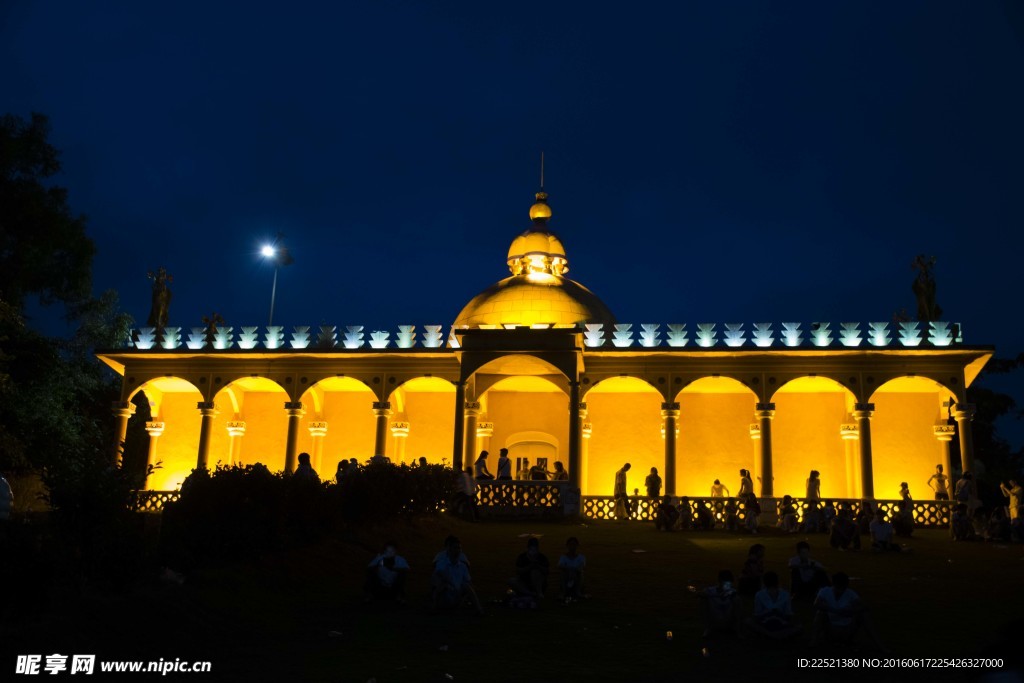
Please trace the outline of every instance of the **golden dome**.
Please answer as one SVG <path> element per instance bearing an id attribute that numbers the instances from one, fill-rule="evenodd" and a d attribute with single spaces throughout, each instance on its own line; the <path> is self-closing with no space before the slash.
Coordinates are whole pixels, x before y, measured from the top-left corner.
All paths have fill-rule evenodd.
<path id="1" fill-rule="evenodd" d="M 570 279 L 544 273 L 531 273 L 505 278 L 472 299 L 462 310 L 455 321 L 455 328 L 549 325 L 565 326 L 586 323 L 614 324 L 614 316 L 599 298 L 584 286 Z"/>
<path id="2" fill-rule="evenodd" d="M 508 251 L 507 262 L 512 276 L 498 282 L 471 300 L 462 310 L 455 321 L 455 328 L 549 325 L 572 326 L 583 323 L 614 324 L 614 317 L 601 300 L 584 286 L 563 276 L 568 270 L 568 263 L 563 243 L 546 225 L 552 213 L 546 202 L 547 195 L 543 191 L 536 194 L 538 202 L 529 210 L 534 225 L 514 239 Z"/>

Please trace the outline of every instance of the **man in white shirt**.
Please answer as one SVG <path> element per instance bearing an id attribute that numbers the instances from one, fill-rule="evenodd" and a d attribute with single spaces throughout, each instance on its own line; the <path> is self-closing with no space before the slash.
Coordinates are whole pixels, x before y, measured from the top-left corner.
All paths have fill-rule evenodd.
<path id="1" fill-rule="evenodd" d="M 395 542 L 388 542 L 382 553 L 373 558 L 367 567 L 366 578 L 364 586 L 365 598 L 367 602 L 377 599 L 393 599 L 397 602 L 405 603 L 404 588 L 406 576 L 410 567 L 405 558 L 397 554 L 397 548 Z"/>
<path id="2" fill-rule="evenodd" d="M 512 479 L 511 472 L 511 461 L 508 455 L 508 448 L 502 448 L 499 453 L 499 457 L 497 463 L 497 480 L 507 481 Z"/>
<path id="3" fill-rule="evenodd" d="M 484 611 L 472 585 L 469 569 L 469 562 L 462 550 L 458 537 L 450 536 L 445 541 L 445 549 L 435 557 L 432 579 L 432 599 L 434 612 L 441 607 L 458 607 L 466 598 L 473 604 L 478 614 L 483 615 Z"/>
<path id="4" fill-rule="evenodd" d="M 818 593 L 814 602 L 815 612 L 811 645 L 816 645 L 826 640 L 835 641 L 851 641 L 861 629 L 878 649 L 884 649 L 869 623 L 859 596 L 849 588 L 849 578 L 843 571 L 832 575 L 832 586 L 823 588 Z"/>
<path id="5" fill-rule="evenodd" d="M 584 590 L 583 572 L 586 566 L 586 557 L 578 552 L 579 542 L 577 538 L 571 536 L 566 543 L 566 552 L 560 557 L 558 564 L 561 574 L 561 586 L 563 598 L 567 601 L 577 600 L 587 597 Z"/>
<path id="6" fill-rule="evenodd" d="M 762 578 L 764 587 L 754 595 L 754 615 L 745 622 L 755 632 L 768 638 L 781 639 L 791 637 L 799 633 L 801 627 L 794 619 L 790 594 L 779 586 L 779 577 L 775 571 L 767 571 Z"/>

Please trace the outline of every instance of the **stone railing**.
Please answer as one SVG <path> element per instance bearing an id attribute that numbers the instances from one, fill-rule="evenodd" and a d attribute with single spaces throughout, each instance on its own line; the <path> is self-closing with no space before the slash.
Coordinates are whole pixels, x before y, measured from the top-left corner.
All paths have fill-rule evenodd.
<path id="1" fill-rule="evenodd" d="M 926 500 L 913 502 L 914 521 L 917 527 L 947 528 L 950 522 L 951 507 L 955 502 Z M 723 521 L 726 505 L 731 501 L 736 505 L 738 518 L 741 526 L 746 517 L 746 504 L 738 498 L 717 498 L 689 497 L 691 519 L 695 517 L 699 507 L 704 506 L 710 510 L 717 524 Z M 583 496 L 581 502 L 581 516 L 591 519 L 616 519 L 614 498 L 610 496 Z M 653 522 L 657 501 L 646 497 L 631 497 L 632 520 Z M 781 499 L 767 499 L 760 502 L 762 507 L 761 524 L 774 524 L 778 517 L 778 509 L 781 505 Z M 836 507 L 848 509 L 855 516 L 859 513 L 862 501 L 858 499 L 822 499 L 822 504 L 832 502 Z M 898 500 L 877 500 L 873 503 L 884 512 L 889 520 L 897 510 Z M 797 512 L 798 521 L 802 523 L 804 514 L 809 505 L 808 501 L 801 499 L 793 499 Z M 679 498 L 673 497 L 677 505 Z M 768 509 L 774 504 L 775 510 Z"/>
<path id="2" fill-rule="evenodd" d="M 561 517 L 568 514 L 575 514 L 579 504 L 578 493 L 570 489 L 568 481 L 477 481 L 477 505 L 482 518 L 521 517 Z"/>
<path id="3" fill-rule="evenodd" d="M 165 491 L 157 490 L 140 490 L 134 492 L 133 510 L 140 512 L 161 512 L 168 502 L 176 502 L 180 497 L 180 490 Z"/>
<path id="4" fill-rule="evenodd" d="M 585 346 L 590 349 L 657 348 L 667 349 L 790 348 L 882 348 L 947 347 L 963 343 L 961 324 L 948 322 L 838 323 L 814 322 L 804 328 L 803 323 L 782 323 L 776 328 L 773 323 L 728 323 L 720 326 L 703 322 L 690 331 L 685 324 L 618 324 L 614 325 L 586 324 L 576 329 L 583 334 Z M 459 348 L 454 327 L 443 331 L 441 325 L 426 325 L 420 333 L 415 325 L 400 325 L 395 333 L 384 330 L 366 331 L 363 326 L 325 326 L 294 326 L 289 333 L 283 326 L 241 327 L 222 326 L 214 330 L 203 327 L 168 327 L 164 328 L 144 327 L 133 330 L 126 345 L 139 350 L 239 350 L 414 349 Z M 534 324 L 531 328 L 549 327 Z"/>

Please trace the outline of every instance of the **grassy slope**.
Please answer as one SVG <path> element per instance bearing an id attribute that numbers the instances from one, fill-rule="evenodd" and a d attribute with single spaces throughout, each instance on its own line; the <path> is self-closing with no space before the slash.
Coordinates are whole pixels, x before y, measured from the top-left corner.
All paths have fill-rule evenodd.
<path id="1" fill-rule="evenodd" d="M 713 643 L 710 658 L 702 657 L 695 599 L 686 586 L 712 583 L 719 568 L 740 569 L 752 537 L 719 532 L 658 534 L 647 524 L 464 523 L 429 519 L 328 542 L 264 560 L 259 566 L 210 568 L 191 576 L 183 587 L 149 584 L 124 597 L 86 599 L 25 623 L 2 627 L 4 661 L 13 653 L 100 653 L 112 658 L 213 660 L 214 676 L 202 680 L 447 681 L 510 681 L 771 679 L 793 668 L 796 657 L 874 655 L 848 648 L 810 651 L 802 640 L 777 645 L 756 640 Z M 841 553 L 828 549 L 825 535 L 810 538 L 817 558 L 831 571 L 843 570 L 855 578 L 851 586 L 862 595 L 887 646 L 898 655 L 935 657 L 979 654 L 999 641 L 1007 625 L 1021 615 L 1020 575 L 1024 566 L 1021 546 L 1000 547 L 990 544 L 952 544 L 944 532 L 926 531 L 913 540 L 913 555 Z M 483 618 L 464 612 L 428 616 L 429 562 L 449 532 L 458 533 L 471 560 L 478 592 L 485 601 L 500 596 L 527 531 L 542 534 L 542 549 L 554 563 L 567 536 L 576 534 L 588 559 L 589 601 L 564 607 L 554 599 L 537 611 L 518 611 L 490 605 Z M 397 537 L 413 568 L 408 587 L 410 606 L 360 603 L 362 569 L 384 536 Z M 756 538 L 767 546 L 766 566 L 781 573 L 798 537 L 767 534 Z M 342 631 L 343 637 L 327 637 L 330 630 Z M 861 671 L 858 677 L 887 678 Z M 810 619 L 810 611 L 802 607 L 800 617 Z"/>

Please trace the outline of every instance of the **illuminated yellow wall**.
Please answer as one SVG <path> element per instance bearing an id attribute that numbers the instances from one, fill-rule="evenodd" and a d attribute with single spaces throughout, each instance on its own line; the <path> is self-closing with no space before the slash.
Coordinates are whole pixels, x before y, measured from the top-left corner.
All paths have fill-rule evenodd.
<path id="1" fill-rule="evenodd" d="M 405 460 L 409 464 L 418 461 L 419 457 L 426 457 L 430 464 L 441 464 L 444 458 L 450 465 L 454 440 L 455 408 L 455 392 L 411 392 L 405 395 L 405 413 L 391 419 L 409 421 L 411 431 L 406 439 Z M 395 463 L 395 440 L 389 433 L 387 453 Z M 494 472 L 497 456 L 496 452 L 489 466 Z"/>
<path id="2" fill-rule="evenodd" d="M 899 497 L 899 483 L 907 480 L 913 497 L 919 499 L 930 499 L 934 497 L 926 482 L 942 459 L 940 444 L 933 434 L 932 427 L 940 418 L 940 404 L 944 397 L 936 393 L 887 393 L 879 392 L 873 398 L 875 413 L 871 423 L 874 476 L 874 491 L 877 498 L 890 499 Z"/>
<path id="3" fill-rule="evenodd" d="M 776 411 L 773 423 L 773 443 L 774 493 L 778 498 L 786 494 L 804 498 L 808 474 L 812 468 L 820 472 L 822 497 L 845 497 L 847 492 L 846 477 L 846 450 L 840 435 L 840 425 L 848 421 L 847 406 L 847 394 L 838 392 L 823 393 L 778 393 L 775 397 Z"/>
<path id="4" fill-rule="evenodd" d="M 328 391 L 324 394 L 322 414 L 318 416 L 313 409 L 313 401 L 303 401 L 306 414 L 302 419 L 297 444 L 298 452 L 313 452 L 312 438 L 308 430 L 309 421 L 328 421 L 328 430 L 324 439 L 320 475 L 324 480 L 334 476 L 340 459 L 356 458 L 361 464 L 373 456 L 375 433 L 375 417 L 373 413 L 374 394 L 368 389 L 354 391 Z M 283 465 L 286 432 L 285 423 L 281 429 L 282 438 L 280 469 Z"/>
<path id="5" fill-rule="evenodd" d="M 487 420 L 494 423 L 494 431 L 490 441 L 491 457 L 488 462 L 488 467 L 492 473 L 496 471 L 497 455 L 499 449 L 505 445 L 510 437 L 521 432 L 542 432 L 550 435 L 557 441 L 559 448 L 557 458 L 568 468 L 568 397 L 562 392 L 525 392 L 492 390 L 487 392 Z M 549 463 L 549 468 L 553 468 L 553 463 Z"/>
<path id="6" fill-rule="evenodd" d="M 163 434 L 158 440 L 157 460 L 161 463 L 160 469 L 156 469 L 147 482 L 147 488 L 151 490 L 170 490 L 179 488 L 182 482 L 196 465 L 197 459 L 200 424 L 200 415 L 197 409 L 197 403 L 202 400 L 201 394 L 197 391 L 193 393 L 165 393 L 160 403 L 160 414 L 153 419 L 165 422 L 166 426 Z"/>
<path id="7" fill-rule="evenodd" d="M 644 481 L 651 467 L 657 467 L 660 475 L 664 478 L 664 448 L 661 436 L 661 396 L 654 391 L 639 393 L 599 393 L 596 389 L 587 394 L 588 421 L 594 426 L 589 443 L 587 481 L 580 484 L 585 495 L 609 495 L 613 494 L 615 473 L 626 461 L 632 465 L 626 481 L 631 495 L 634 488 L 640 489 L 641 495 L 646 495 Z"/>
<path id="8" fill-rule="evenodd" d="M 677 439 L 677 495 L 708 496 L 714 480 L 719 479 L 734 494 L 739 490 L 740 468 L 754 469 L 753 446 L 749 433 L 756 401 L 752 393 L 683 393 L 679 395 L 680 415 L 678 419 L 679 435 Z"/>
<path id="9" fill-rule="evenodd" d="M 235 463 L 247 465 L 259 462 L 265 465 L 272 471 L 281 471 L 284 467 L 288 417 L 284 405 L 288 400 L 286 392 L 265 392 L 247 391 L 241 398 L 241 419 L 246 422 L 246 431 L 241 440 Z M 222 411 L 215 420 L 209 460 L 211 464 L 220 461 L 227 462 L 228 436 L 225 424 L 232 419 L 229 401 L 217 406 Z"/>

